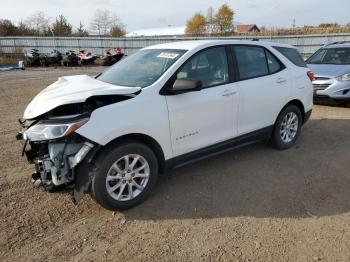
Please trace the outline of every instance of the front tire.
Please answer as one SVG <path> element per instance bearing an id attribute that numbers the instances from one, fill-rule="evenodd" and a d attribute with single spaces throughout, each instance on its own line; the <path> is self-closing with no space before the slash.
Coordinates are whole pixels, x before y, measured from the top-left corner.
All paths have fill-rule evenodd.
<path id="1" fill-rule="evenodd" d="M 276 121 L 271 139 L 272 144 L 278 149 L 283 150 L 291 148 L 295 143 L 300 133 L 302 122 L 302 118 L 301 113 L 298 107 L 294 105 L 290 105 L 285 108 L 282 111 L 279 115 Z"/>
<path id="2" fill-rule="evenodd" d="M 96 202 L 105 208 L 111 210 L 125 210 L 135 206 L 141 203 L 149 196 L 156 183 L 158 175 L 158 165 L 156 156 L 152 150 L 142 143 L 129 141 L 119 144 L 114 147 L 110 146 L 103 150 L 96 159 L 93 174 L 91 186 L 91 193 Z"/>

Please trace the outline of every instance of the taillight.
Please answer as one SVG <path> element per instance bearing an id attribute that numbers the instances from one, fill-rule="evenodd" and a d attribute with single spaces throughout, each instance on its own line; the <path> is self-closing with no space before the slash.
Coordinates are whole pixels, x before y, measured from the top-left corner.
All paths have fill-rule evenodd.
<path id="1" fill-rule="evenodd" d="M 315 81 L 315 76 L 313 72 L 312 71 L 308 71 L 307 74 L 307 75 L 311 82 Z"/>

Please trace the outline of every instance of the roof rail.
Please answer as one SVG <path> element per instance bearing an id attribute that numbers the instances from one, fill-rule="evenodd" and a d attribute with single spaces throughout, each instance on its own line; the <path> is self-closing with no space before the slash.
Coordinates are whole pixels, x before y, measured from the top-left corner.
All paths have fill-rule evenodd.
<path id="1" fill-rule="evenodd" d="M 330 43 L 323 45 L 326 46 L 338 44 L 343 44 L 350 43 L 350 41 L 337 41 L 335 42 Z"/>

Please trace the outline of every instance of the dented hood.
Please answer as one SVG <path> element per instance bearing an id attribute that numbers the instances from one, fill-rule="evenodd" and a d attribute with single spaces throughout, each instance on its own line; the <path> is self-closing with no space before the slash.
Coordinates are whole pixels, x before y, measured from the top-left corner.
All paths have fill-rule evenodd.
<path id="1" fill-rule="evenodd" d="M 26 109 L 23 116 L 24 119 L 32 119 L 45 113 L 61 105 L 83 102 L 88 98 L 92 96 L 105 95 L 123 95 L 132 94 L 140 90 L 140 87 L 129 87 L 119 86 L 107 83 L 86 75 L 78 75 L 74 76 L 67 76 L 61 77 L 55 82 L 40 92 L 29 104 Z"/>

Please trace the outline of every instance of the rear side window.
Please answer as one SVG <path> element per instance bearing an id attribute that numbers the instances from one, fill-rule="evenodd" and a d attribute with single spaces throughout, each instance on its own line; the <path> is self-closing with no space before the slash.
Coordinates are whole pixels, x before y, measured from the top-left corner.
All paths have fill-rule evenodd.
<path id="1" fill-rule="evenodd" d="M 266 62 L 265 52 L 263 48 L 259 47 L 251 46 L 235 46 L 233 47 L 235 55 L 237 61 L 240 81 L 241 80 L 258 77 L 270 74 L 269 73 L 268 66 Z"/>
<path id="2" fill-rule="evenodd" d="M 273 74 L 281 70 L 282 68 L 282 66 L 280 62 L 278 61 L 276 57 L 271 54 L 270 52 L 266 51 L 266 54 L 268 65 L 269 70 L 270 74 Z"/>
<path id="3" fill-rule="evenodd" d="M 306 68 L 307 66 L 305 62 L 301 56 L 297 49 L 293 48 L 284 47 L 280 47 L 274 46 L 274 48 L 278 51 L 295 65 L 300 67 L 304 67 Z"/>

